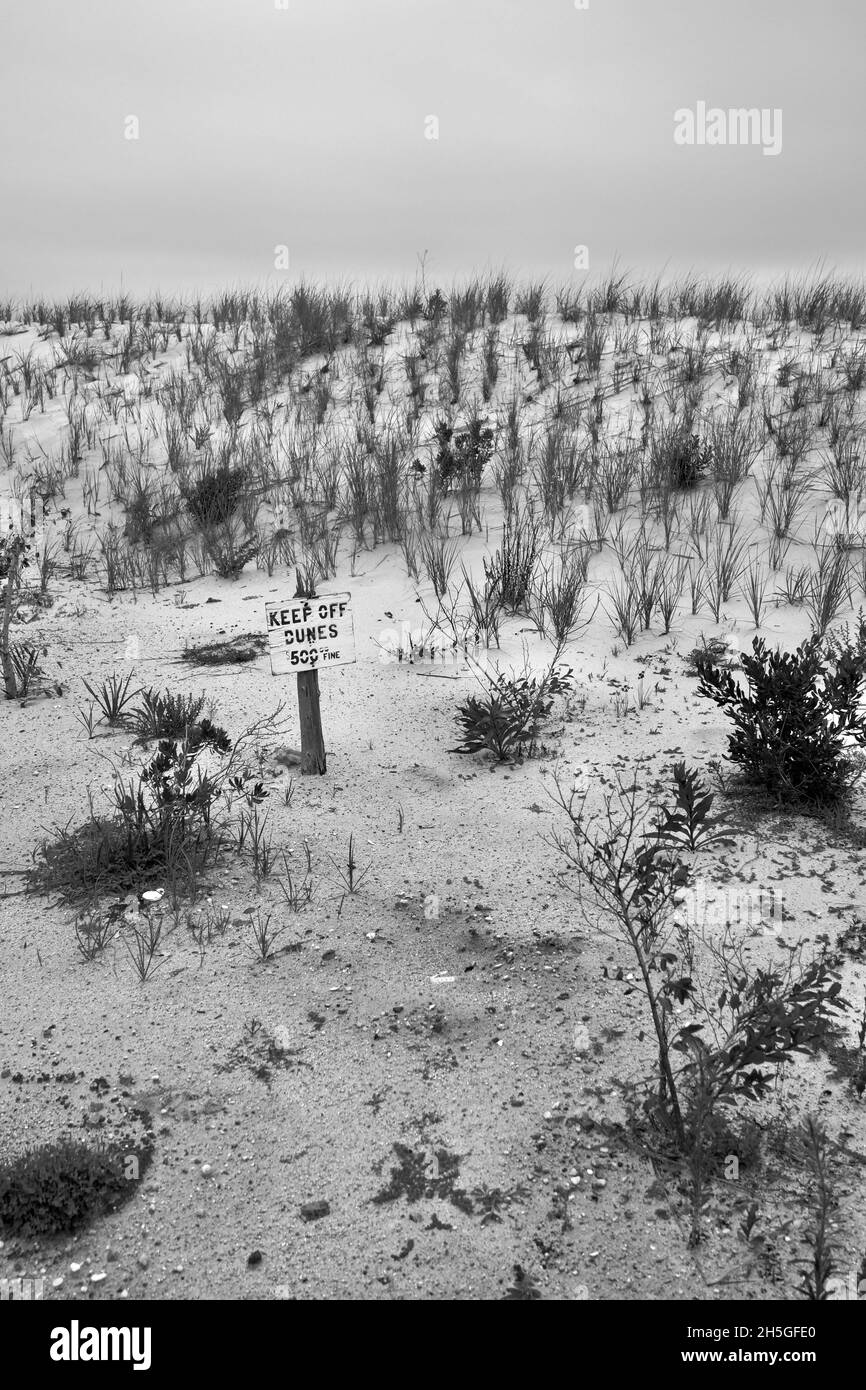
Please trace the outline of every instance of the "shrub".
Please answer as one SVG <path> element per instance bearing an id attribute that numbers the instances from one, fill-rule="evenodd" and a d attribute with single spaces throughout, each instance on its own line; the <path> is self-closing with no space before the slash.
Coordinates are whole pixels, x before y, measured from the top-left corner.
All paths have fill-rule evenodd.
<path id="1" fill-rule="evenodd" d="M 860 658 L 866 659 L 866 616 L 862 607 L 858 611 L 853 631 L 847 622 L 841 623 L 837 632 L 829 632 L 826 637 L 826 644 L 828 652 L 832 657 L 838 658 L 845 650 Z"/>
<path id="2" fill-rule="evenodd" d="M 742 663 L 748 685 L 745 691 L 729 672 L 720 670 L 710 659 L 697 661 L 700 674 L 699 693 L 717 703 L 734 723 L 735 731 L 729 736 L 728 757 L 742 766 L 747 780 L 761 785 L 779 798 L 818 804 L 833 803 L 845 797 L 859 774 L 859 761 L 851 756 L 851 745 L 866 743 L 866 718 L 860 709 L 866 659 L 844 650 L 835 659 L 814 634 L 793 653 L 768 650 L 763 640 L 755 637 L 751 654 L 743 654 Z"/>
<path id="3" fill-rule="evenodd" d="M 444 316 L 447 311 L 447 302 L 438 287 L 428 298 L 423 314 L 426 321 L 431 323 L 438 324 Z"/>

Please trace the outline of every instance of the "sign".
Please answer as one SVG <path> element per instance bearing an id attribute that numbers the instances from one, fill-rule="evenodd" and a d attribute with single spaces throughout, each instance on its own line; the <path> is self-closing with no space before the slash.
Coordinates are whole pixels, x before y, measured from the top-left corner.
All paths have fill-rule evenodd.
<path id="1" fill-rule="evenodd" d="M 293 597 L 287 601 L 266 603 L 267 637 L 273 675 L 298 674 L 337 665 L 352 664 L 356 661 L 354 634 L 349 592 L 310 598 Z"/>

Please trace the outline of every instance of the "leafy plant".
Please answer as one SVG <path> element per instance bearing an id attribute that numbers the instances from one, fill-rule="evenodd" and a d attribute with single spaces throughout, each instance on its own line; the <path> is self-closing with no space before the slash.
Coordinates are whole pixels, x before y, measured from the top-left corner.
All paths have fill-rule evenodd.
<path id="1" fill-rule="evenodd" d="M 698 436 L 690 431 L 681 419 L 673 418 L 669 424 L 661 427 L 652 436 L 650 442 L 650 466 L 661 486 L 670 486 L 680 490 L 694 488 L 706 474 L 712 462 L 712 446 L 702 445 Z"/>
<path id="2" fill-rule="evenodd" d="M 462 735 L 461 743 L 449 751 L 464 754 L 492 751 L 500 762 L 519 756 L 533 756 L 543 722 L 550 714 L 555 697 L 571 688 L 573 680 L 570 668 L 557 669 L 553 663 L 542 676 L 531 676 L 525 672 L 521 675 L 484 674 L 486 689 L 481 696 L 470 695 L 458 708 L 456 720 Z"/>
<path id="3" fill-rule="evenodd" d="M 731 835 L 722 818 L 710 814 L 714 801 L 714 794 L 701 786 L 698 771 L 686 768 L 685 762 L 681 761 L 673 766 L 675 801 L 663 807 L 658 830 L 659 838 L 665 843 L 695 851 L 717 843 L 731 843 Z"/>
<path id="4" fill-rule="evenodd" d="M 458 431 L 446 421 L 438 421 L 434 428 L 434 439 L 436 447 L 434 462 L 439 481 L 447 492 L 459 484 L 480 487 L 485 467 L 493 452 L 494 433 L 479 416 L 470 420 L 466 429 Z"/>
<path id="5" fill-rule="evenodd" d="M 532 1275 L 523 1269 L 521 1265 L 515 1264 L 513 1268 L 514 1277 L 504 1296 L 502 1301 L 538 1301 L 543 1299 L 542 1293 L 537 1283 Z"/>

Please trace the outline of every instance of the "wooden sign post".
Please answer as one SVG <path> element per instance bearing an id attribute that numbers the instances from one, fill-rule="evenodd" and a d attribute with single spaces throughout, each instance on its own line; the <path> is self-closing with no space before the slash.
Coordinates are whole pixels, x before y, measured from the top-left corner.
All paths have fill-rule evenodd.
<path id="1" fill-rule="evenodd" d="M 321 719 L 318 676 L 317 670 L 297 674 L 297 686 L 301 741 L 301 760 L 300 769 L 302 774 L 323 774 L 327 771 L 326 756 Z"/>
<path id="2" fill-rule="evenodd" d="M 273 675 L 296 673 L 301 737 L 301 774 L 322 774 L 326 772 L 326 755 L 321 720 L 318 673 L 321 667 L 352 664 L 356 661 L 350 594 L 315 595 L 298 592 L 290 601 L 266 603 L 267 635 Z M 302 588 L 299 575 L 298 590 Z"/>

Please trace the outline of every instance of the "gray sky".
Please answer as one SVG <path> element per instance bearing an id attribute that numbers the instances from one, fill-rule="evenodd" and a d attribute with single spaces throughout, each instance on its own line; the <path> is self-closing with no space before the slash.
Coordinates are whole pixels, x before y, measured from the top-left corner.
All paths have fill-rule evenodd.
<path id="1" fill-rule="evenodd" d="M 2 19 L 0 293 L 117 289 L 207 290 L 224 284 L 275 281 L 274 247 L 289 247 L 290 276 L 413 279 L 420 250 L 429 250 L 428 276 L 441 279 L 503 265 L 521 275 L 547 273 L 555 284 L 572 278 L 575 245 L 588 245 L 591 272 L 601 272 L 615 259 L 637 270 L 803 270 L 821 259 L 838 269 L 862 271 L 866 223 L 864 176 L 866 10 L 861 0 L 592 0 L 583 12 L 570 0 L 289 0 L 286 11 L 267 0 L 4 0 Z M 783 147 L 775 159 L 756 146 L 676 146 L 673 111 L 699 102 L 718 107 L 782 108 Z M 439 118 L 439 140 L 425 139 L 425 117 Z M 139 140 L 124 139 L 124 120 L 138 117 Z"/>

